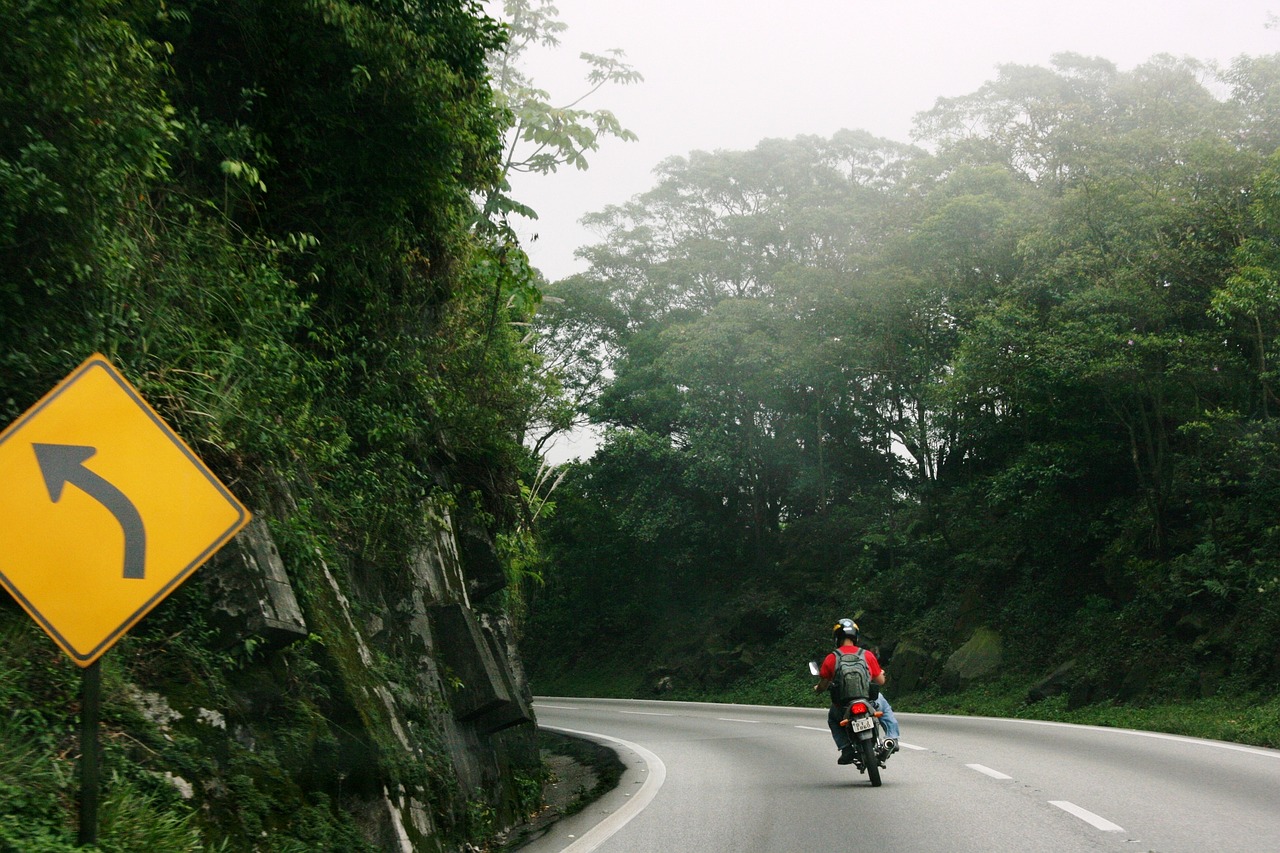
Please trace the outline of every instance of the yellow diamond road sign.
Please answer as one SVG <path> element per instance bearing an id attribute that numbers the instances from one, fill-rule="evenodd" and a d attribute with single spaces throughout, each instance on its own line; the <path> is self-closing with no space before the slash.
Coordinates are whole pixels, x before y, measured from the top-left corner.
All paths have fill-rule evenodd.
<path id="1" fill-rule="evenodd" d="M 247 524 L 250 514 L 102 355 L 93 355 L 0 435 L 0 582 L 78 665 L 87 667 Z"/>

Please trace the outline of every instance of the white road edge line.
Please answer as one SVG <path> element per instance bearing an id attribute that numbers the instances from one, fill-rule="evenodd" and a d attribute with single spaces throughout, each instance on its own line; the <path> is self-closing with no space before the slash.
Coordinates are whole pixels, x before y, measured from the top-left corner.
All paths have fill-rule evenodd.
<path id="1" fill-rule="evenodd" d="M 1049 801 L 1049 804 L 1059 808 L 1088 823 L 1101 831 L 1114 832 L 1124 832 L 1123 828 L 1116 824 L 1068 801 Z"/>
<path id="2" fill-rule="evenodd" d="M 635 752 L 647 765 L 647 775 L 639 791 L 616 810 L 568 846 L 562 849 L 561 853 L 590 853 L 642 812 L 654 798 L 665 781 L 666 771 L 665 765 L 657 755 L 637 744 L 602 734 L 542 725 L 543 729 L 615 744 Z"/>
<path id="3" fill-rule="evenodd" d="M 674 714 L 668 713 L 646 712 L 619 710 L 618 713 L 622 714 L 631 715 L 649 716 L 668 717 L 675 716 Z"/>
<path id="4" fill-rule="evenodd" d="M 1232 743 L 1157 732 L 1153 732 L 1104 726 L 1090 726 L 1052 721 L 1004 718 L 981 717 L 962 715 L 936 715 L 944 718 L 991 721 L 1049 727 L 1055 727 L 1086 730 L 1105 733 L 1158 739 L 1247 753 L 1271 759 L 1280 759 L 1280 750 L 1253 747 Z M 903 715 L 910 717 L 909 713 Z"/>
<path id="5" fill-rule="evenodd" d="M 805 730 L 825 732 L 829 732 L 829 728 L 821 728 L 809 726 L 797 725 L 796 724 L 795 728 Z"/>
<path id="6" fill-rule="evenodd" d="M 995 779 L 1004 780 L 1011 780 L 1013 777 L 993 769 L 981 764 L 967 764 L 964 766 Z"/>
<path id="7" fill-rule="evenodd" d="M 534 702 L 533 704 L 535 708 L 545 708 L 565 710 L 581 710 L 579 707 L 547 704 Z"/>

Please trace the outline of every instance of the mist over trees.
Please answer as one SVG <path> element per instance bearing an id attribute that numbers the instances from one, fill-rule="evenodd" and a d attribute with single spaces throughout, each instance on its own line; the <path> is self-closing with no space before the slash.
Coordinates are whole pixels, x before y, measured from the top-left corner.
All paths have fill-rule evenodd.
<path id="1" fill-rule="evenodd" d="M 691 694 L 766 679 L 820 639 L 831 618 L 855 614 L 890 656 L 900 644 L 945 656 L 981 625 L 997 626 L 1027 672 L 1041 672 L 1099 643 L 1094 673 L 1149 667 L 1152 696 L 1185 689 L 1260 688 L 1280 675 L 1280 557 L 1276 519 L 1280 485 L 1276 348 L 1280 331 L 1280 57 L 1242 57 L 1225 69 L 1163 55 L 1127 72 L 1104 60 L 1064 53 L 1046 67 L 1004 66 L 990 83 L 917 116 L 915 146 L 847 130 L 829 138 L 768 139 L 749 151 L 695 152 L 660 164 L 653 189 L 589 217 L 604 238 L 580 251 L 590 270 L 549 287 L 540 342 L 573 365 L 563 380 L 580 391 L 606 438 L 594 458 L 570 466 L 546 530 L 547 584 L 535 598 L 527 645 L 538 688 L 643 692 L 661 675 Z M 626 638 L 627 663 L 596 672 L 602 643 Z"/>

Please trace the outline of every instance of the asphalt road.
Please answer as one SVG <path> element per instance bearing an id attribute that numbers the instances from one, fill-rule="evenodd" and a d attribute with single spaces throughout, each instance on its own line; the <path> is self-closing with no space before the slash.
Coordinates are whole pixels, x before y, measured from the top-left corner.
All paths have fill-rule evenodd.
<path id="1" fill-rule="evenodd" d="M 844 853 L 1052 851 L 1159 851 L 1163 853 L 1275 853 L 1280 850 L 1280 751 L 1127 730 L 997 719 L 900 714 L 903 747 L 882 772 L 883 786 L 875 789 L 855 768 L 835 764 L 836 752 L 825 726 L 825 710 L 681 703 L 543 698 L 534 704 L 541 725 L 611 743 L 629 767 L 616 791 L 558 824 L 520 853 L 671 853 L 797 853 L 837 851 Z"/>

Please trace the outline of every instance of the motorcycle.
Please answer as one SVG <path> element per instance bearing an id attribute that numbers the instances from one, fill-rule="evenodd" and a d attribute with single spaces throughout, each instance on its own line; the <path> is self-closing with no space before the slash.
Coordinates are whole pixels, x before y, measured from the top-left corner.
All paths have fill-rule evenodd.
<path id="1" fill-rule="evenodd" d="M 855 754 L 853 763 L 861 773 L 867 773 L 872 787 L 879 787 L 881 783 L 880 771 L 891 754 L 897 750 L 895 740 L 886 737 L 880 719 L 884 714 L 874 706 L 879 693 L 878 685 L 873 684 L 868 692 L 876 695 L 853 698 L 845 709 L 840 725 L 848 728 Z M 809 661 L 811 676 L 820 677 L 820 667 L 818 661 Z"/>

